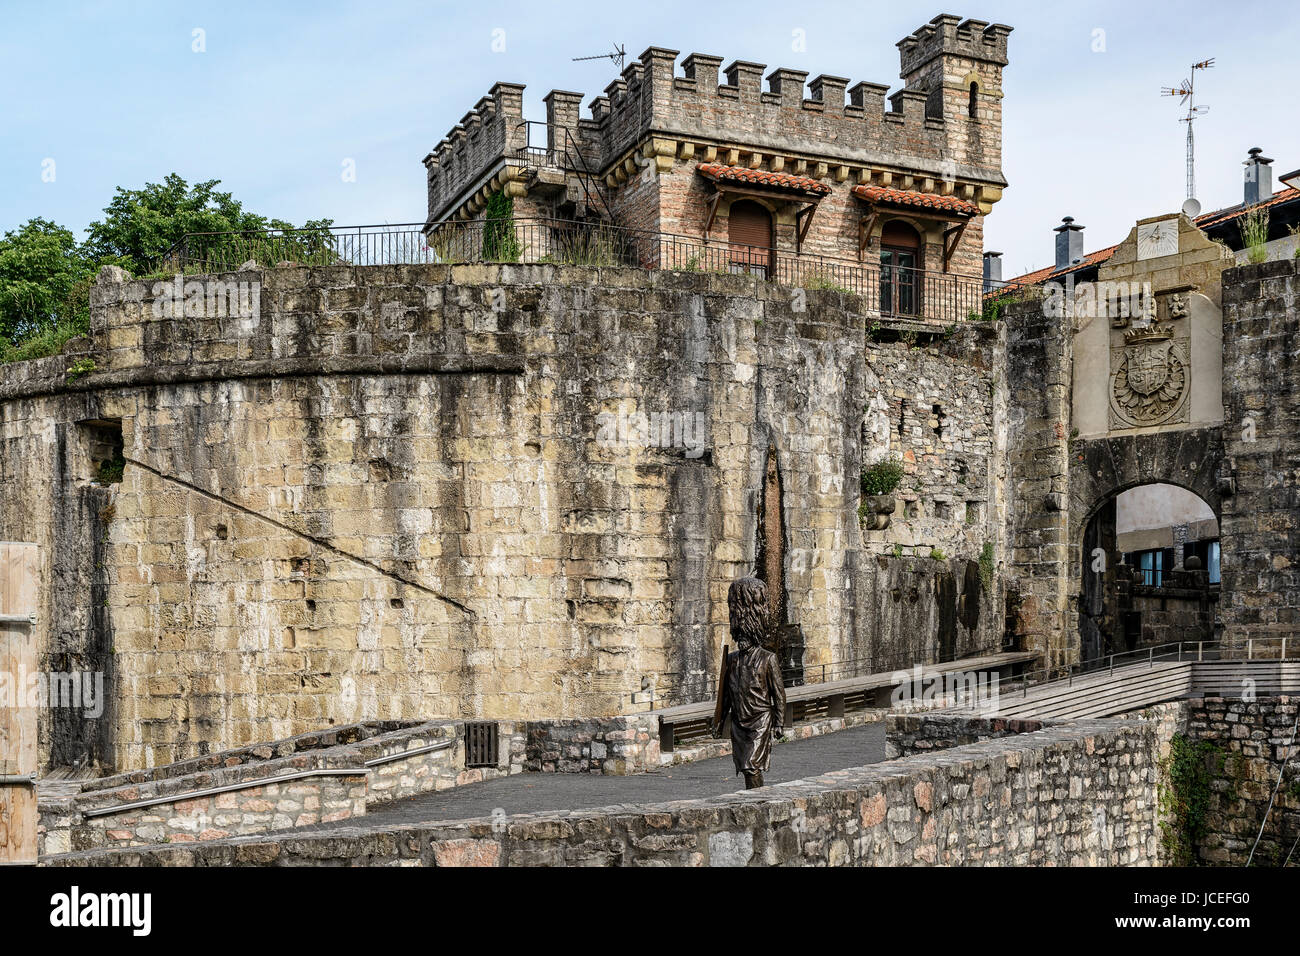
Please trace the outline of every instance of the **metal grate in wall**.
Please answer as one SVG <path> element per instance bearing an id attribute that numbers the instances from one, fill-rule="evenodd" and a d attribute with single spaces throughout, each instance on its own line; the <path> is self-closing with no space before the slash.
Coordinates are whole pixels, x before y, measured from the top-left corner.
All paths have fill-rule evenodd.
<path id="1" fill-rule="evenodd" d="M 465 729 L 466 739 L 466 768 L 497 767 L 499 748 L 498 725 L 494 722 L 468 722 Z"/>

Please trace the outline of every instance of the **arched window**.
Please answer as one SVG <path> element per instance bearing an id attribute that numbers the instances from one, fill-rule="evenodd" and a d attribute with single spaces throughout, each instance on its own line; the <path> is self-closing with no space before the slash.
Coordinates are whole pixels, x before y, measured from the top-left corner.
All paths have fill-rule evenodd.
<path id="1" fill-rule="evenodd" d="M 741 273 L 759 273 L 766 277 L 770 274 L 773 244 L 773 226 L 770 212 L 760 204 L 751 200 L 739 200 L 731 204 L 728 215 L 728 231 L 731 271 Z"/>
<path id="2" fill-rule="evenodd" d="M 977 118 L 978 98 L 978 82 L 972 81 L 969 88 L 969 93 L 968 114 L 972 118 Z"/>
<path id="3" fill-rule="evenodd" d="M 880 286 L 882 315 L 920 315 L 922 252 L 921 237 L 915 229 L 906 223 L 895 220 L 884 224 L 881 236 L 881 267 Z"/>

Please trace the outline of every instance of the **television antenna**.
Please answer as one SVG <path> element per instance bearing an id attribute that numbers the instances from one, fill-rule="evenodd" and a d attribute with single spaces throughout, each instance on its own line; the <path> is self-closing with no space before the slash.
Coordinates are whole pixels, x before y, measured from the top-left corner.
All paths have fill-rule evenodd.
<path id="1" fill-rule="evenodd" d="M 1193 198 L 1195 193 L 1194 164 L 1194 145 L 1193 124 L 1196 119 L 1209 112 L 1209 106 L 1196 105 L 1194 83 L 1197 71 L 1212 68 L 1215 62 L 1214 57 L 1192 64 L 1190 77 L 1184 80 L 1178 87 L 1167 87 L 1162 89 L 1162 95 L 1180 97 L 1180 105 L 1188 106 L 1188 112 L 1180 121 L 1187 123 L 1186 168 L 1186 190 L 1188 199 Z"/>
<path id="2" fill-rule="evenodd" d="M 571 62 L 577 62 L 608 59 L 617 64 L 620 74 L 624 68 L 626 54 L 624 46 L 619 44 L 613 44 L 614 48 L 612 52 L 591 56 L 573 58 Z"/>

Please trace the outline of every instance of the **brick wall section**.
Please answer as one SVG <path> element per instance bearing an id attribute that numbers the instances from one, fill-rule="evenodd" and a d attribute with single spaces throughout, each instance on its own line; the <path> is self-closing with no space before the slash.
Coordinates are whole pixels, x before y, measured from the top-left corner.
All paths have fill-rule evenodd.
<path id="1" fill-rule="evenodd" d="M 1224 326 L 1223 331 L 1224 445 L 1236 492 L 1223 498 L 1221 523 L 1222 587 L 1219 613 L 1226 639 L 1241 641 L 1253 636 L 1298 636 L 1300 629 L 1300 486 L 1294 479 L 1294 448 L 1300 425 L 1300 370 L 1294 360 L 1295 343 L 1300 337 L 1300 260 L 1292 259 L 1234 268 L 1223 273 Z"/>
<path id="2" fill-rule="evenodd" d="M 1253 865 L 1281 866 L 1300 831 L 1300 760 L 1292 759 L 1277 791 L 1276 799 L 1260 837 L 1260 830 L 1284 761 L 1300 752 L 1300 746 L 1293 734 L 1300 705 L 1298 697 L 1275 697 L 1249 701 L 1208 697 L 1188 705 L 1187 734 L 1192 741 L 1211 741 L 1220 751 L 1212 761 L 1213 776 L 1206 819 L 1206 834 L 1195 849 L 1201 862 L 1212 865 L 1244 866 L 1259 836 Z"/>
<path id="3" fill-rule="evenodd" d="M 767 788 L 760 792 L 654 806 L 523 815 L 495 828 L 489 820 L 371 830 L 351 828 L 272 841 L 249 838 L 185 847 L 160 847 L 67 855 L 47 862 L 54 865 L 291 865 L 311 860 L 314 865 L 782 865 L 1138 865 L 1156 862 L 1156 729 L 1149 723 L 1081 722 L 1038 732 L 1030 737 L 1009 737 Z"/>

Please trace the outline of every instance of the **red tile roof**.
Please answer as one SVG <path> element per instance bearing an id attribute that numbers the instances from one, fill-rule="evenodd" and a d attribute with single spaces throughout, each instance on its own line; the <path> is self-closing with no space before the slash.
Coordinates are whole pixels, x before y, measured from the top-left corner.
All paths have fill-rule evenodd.
<path id="1" fill-rule="evenodd" d="M 1058 271 L 1052 266 L 1037 270 L 1009 280 L 999 289 L 1014 290 L 1038 284 L 1058 275 L 1063 276 L 1084 269 L 1097 266 L 1109 259 L 1118 248 L 1117 244 L 1085 255 L 1079 263 Z"/>
<path id="2" fill-rule="evenodd" d="M 698 165 L 697 170 L 708 179 L 716 181 L 721 180 L 732 181 L 784 190 L 815 194 L 821 196 L 830 195 L 831 187 L 816 180 L 808 177 L 712 163 Z"/>
<path id="3" fill-rule="evenodd" d="M 976 216 L 979 212 L 979 207 L 974 203 L 955 197 L 901 190 L 885 187 L 860 185 L 853 188 L 853 194 L 869 202 L 931 209 L 953 213 L 963 216 Z"/>
<path id="4" fill-rule="evenodd" d="M 1269 207 L 1284 202 L 1300 198 L 1300 189 L 1292 188 L 1286 188 L 1274 194 L 1272 198 L 1250 207 L 1239 205 L 1200 215 L 1194 221 L 1203 229 L 1229 221 L 1243 216 L 1250 210 Z"/>

